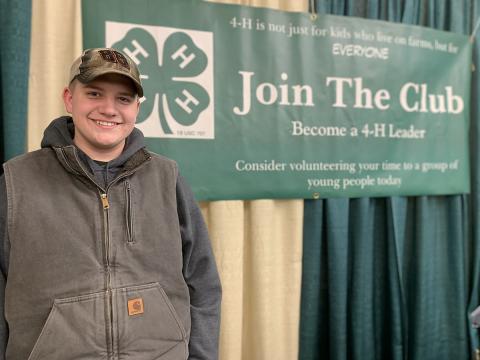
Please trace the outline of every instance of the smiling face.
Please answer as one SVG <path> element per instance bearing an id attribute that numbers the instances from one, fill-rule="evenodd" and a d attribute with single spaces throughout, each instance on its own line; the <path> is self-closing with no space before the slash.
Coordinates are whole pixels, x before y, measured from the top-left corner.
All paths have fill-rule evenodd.
<path id="1" fill-rule="evenodd" d="M 126 138 L 133 130 L 139 109 L 139 102 L 133 82 L 127 77 L 116 74 L 108 74 L 98 77 L 86 85 L 75 79 L 70 86 L 64 89 L 63 98 L 66 109 L 72 116 L 75 128 L 74 144 L 94 160 L 109 161 L 119 156 L 123 150 Z"/>

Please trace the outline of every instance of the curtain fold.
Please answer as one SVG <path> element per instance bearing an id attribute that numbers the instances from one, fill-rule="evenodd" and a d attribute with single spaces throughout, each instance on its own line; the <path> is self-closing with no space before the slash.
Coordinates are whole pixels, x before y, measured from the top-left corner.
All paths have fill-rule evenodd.
<path id="1" fill-rule="evenodd" d="M 298 355 L 298 341 L 300 286 L 301 277 L 303 201 L 258 200 L 256 201 L 221 201 L 202 203 L 202 210 L 208 226 L 222 282 L 223 289 L 220 358 L 231 360 L 296 359 Z"/>
<path id="2" fill-rule="evenodd" d="M 471 163 L 472 182 L 469 211 L 470 215 L 468 225 L 469 235 L 470 241 L 468 245 L 467 252 L 469 255 L 467 267 L 468 271 L 468 275 L 469 303 L 468 307 L 469 313 L 473 311 L 480 306 L 480 237 L 479 229 L 480 219 L 480 193 L 479 188 L 480 182 L 480 170 L 478 158 L 478 154 L 480 154 L 480 145 L 479 141 L 480 137 L 479 118 L 480 88 L 479 74 L 480 68 L 480 3 L 477 1 L 473 1 L 470 8 L 471 18 L 471 40 L 473 44 L 473 57 L 472 62 L 475 69 L 472 74 L 471 113 L 470 141 Z M 470 327 L 470 336 L 472 349 L 476 349 L 480 357 L 480 349 L 478 330 L 472 327 Z"/>
<path id="3" fill-rule="evenodd" d="M 265 7 L 281 10 L 288 11 L 306 12 L 308 8 L 308 0 L 294 0 L 296 1 L 288 0 L 206 0 L 211 2 L 222 3 L 235 4 L 248 6 Z"/>
<path id="4" fill-rule="evenodd" d="M 479 218 L 476 203 L 470 213 L 470 196 L 458 195 L 454 196 L 341 199 L 305 201 L 304 220 L 304 244 L 300 344 L 300 359 L 419 359 L 469 359 L 471 352 L 471 340 L 477 336 L 469 325 L 468 316 L 474 301 L 478 302 L 478 290 L 474 291 L 475 301 L 469 299 L 472 286 L 477 289 L 478 278 L 470 280 L 472 274 L 478 274 L 478 261 L 478 237 L 470 238 L 469 217 L 473 213 L 473 230 L 475 234 Z M 319 0 L 317 8 L 318 13 L 355 16 L 426 26 L 466 34 L 472 29 L 472 1 L 415 1 L 323 1 Z M 477 167 L 478 132 L 473 133 L 472 163 Z M 478 123 L 477 94 L 472 99 L 472 124 Z M 471 198 L 476 199 L 478 178 L 474 175 Z M 316 290 L 310 285 L 321 282 Z"/>
<path id="5" fill-rule="evenodd" d="M 32 1 L 32 23 L 31 54 L 28 90 L 29 94 L 28 111 L 28 151 L 39 149 L 44 130 L 53 119 L 65 114 L 62 98 L 62 90 L 67 85 L 69 67 L 73 61 L 81 52 L 82 48 L 81 39 L 81 0 L 50 0 L 46 1 Z"/>
<path id="6" fill-rule="evenodd" d="M 25 152 L 26 148 L 27 109 L 28 93 L 28 74 L 30 47 L 31 13 L 31 0 L 0 0 L 0 118 L 0 125 L 3 131 L 0 140 L 0 155 L 3 161 Z"/>

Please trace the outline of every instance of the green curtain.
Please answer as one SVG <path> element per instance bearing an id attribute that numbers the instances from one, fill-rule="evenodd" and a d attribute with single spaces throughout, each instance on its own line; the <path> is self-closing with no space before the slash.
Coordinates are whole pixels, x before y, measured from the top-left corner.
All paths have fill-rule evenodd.
<path id="1" fill-rule="evenodd" d="M 24 153 L 26 149 L 26 133 L 28 106 L 28 85 L 31 18 L 31 0 L 0 0 L 0 127 L 1 131 L 0 142 L 0 158 L 3 162 L 14 156 Z"/>
<path id="2" fill-rule="evenodd" d="M 477 331 L 471 328 L 468 315 L 479 304 L 479 241 L 476 227 L 480 220 L 478 208 L 478 90 L 477 72 L 473 80 L 472 115 L 472 195 L 312 200 L 305 201 L 304 218 L 304 239 L 300 339 L 300 359 L 365 360 L 373 359 L 384 360 L 395 359 L 434 360 L 470 359 L 477 342 Z M 350 1 L 340 0 L 320 1 L 315 6 L 318 13 L 353 16 L 419 25 L 470 35 L 478 14 L 478 0 L 385 1 L 363 0 Z M 416 66 L 405 61 L 405 66 Z"/>
<path id="3" fill-rule="evenodd" d="M 472 192 L 469 198 L 470 202 L 470 219 L 469 223 L 470 237 L 471 241 L 467 250 L 469 255 L 467 266 L 470 275 L 468 284 L 469 294 L 469 303 L 468 310 L 471 312 L 480 305 L 480 235 L 479 231 L 480 219 L 480 163 L 479 159 L 480 149 L 480 130 L 479 126 L 480 120 L 479 104 L 480 100 L 480 83 L 479 79 L 480 63 L 480 1 L 473 1 L 470 11 L 472 15 L 472 24 L 475 32 L 472 37 L 473 47 L 473 57 L 472 62 L 475 69 L 472 79 L 471 116 L 470 142 L 471 154 L 472 182 Z M 471 343 L 473 349 L 480 349 L 478 333 L 476 329 L 471 328 Z"/>

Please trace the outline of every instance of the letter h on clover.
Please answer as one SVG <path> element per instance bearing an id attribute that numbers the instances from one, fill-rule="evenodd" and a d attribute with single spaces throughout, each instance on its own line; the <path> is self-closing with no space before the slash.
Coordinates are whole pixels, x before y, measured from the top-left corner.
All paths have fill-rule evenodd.
<path id="1" fill-rule="evenodd" d="M 122 51 L 131 57 L 135 61 L 141 72 L 145 98 L 137 118 L 137 123 L 143 122 L 151 115 L 155 108 L 155 102 L 158 101 L 158 115 L 162 129 L 165 134 L 173 134 L 166 114 L 180 125 L 185 126 L 193 125 L 198 119 L 203 110 L 208 107 L 210 100 L 209 94 L 203 87 L 189 79 L 198 76 L 206 69 L 208 61 L 206 54 L 196 46 L 190 36 L 182 32 L 175 32 L 168 37 L 163 45 L 162 65 L 159 65 L 158 58 L 157 44 L 151 34 L 140 28 L 133 28 L 126 33 L 125 37 L 111 46 Z"/>

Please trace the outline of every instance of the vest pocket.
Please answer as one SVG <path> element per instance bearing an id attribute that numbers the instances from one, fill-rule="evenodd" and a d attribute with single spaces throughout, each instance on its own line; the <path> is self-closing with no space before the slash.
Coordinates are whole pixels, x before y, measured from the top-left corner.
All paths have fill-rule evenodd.
<path id="1" fill-rule="evenodd" d="M 131 184 L 127 181 L 125 181 L 125 213 L 126 231 L 127 243 L 134 243 L 134 211 L 132 191 Z"/>
<path id="2" fill-rule="evenodd" d="M 118 328 L 118 349 L 119 359 L 154 360 L 175 360 L 188 359 L 188 341 L 186 332 L 171 302 L 162 287 L 157 283 L 152 283 L 139 286 L 130 287 L 117 290 L 116 303 L 117 324 Z"/>
<path id="3" fill-rule="evenodd" d="M 105 343 L 106 336 L 105 319 L 105 293 L 91 294 L 62 299 L 56 299 L 40 334 L 33 348 L 28 360 L 42 360 L 46 359 L 53 360 L 73 359 L 80 360 L 102 359 L 106 358 L 107 353 Z"/>

